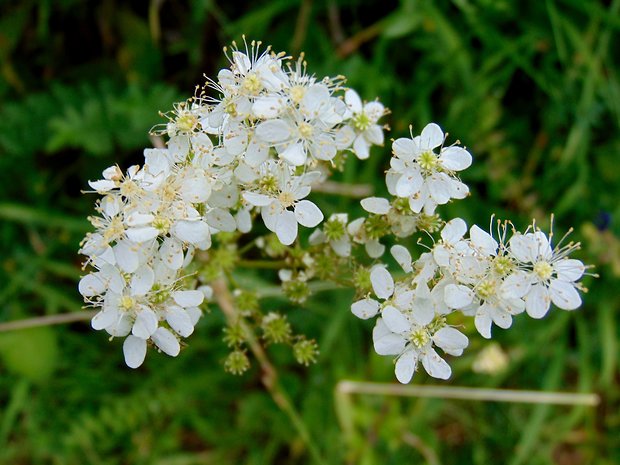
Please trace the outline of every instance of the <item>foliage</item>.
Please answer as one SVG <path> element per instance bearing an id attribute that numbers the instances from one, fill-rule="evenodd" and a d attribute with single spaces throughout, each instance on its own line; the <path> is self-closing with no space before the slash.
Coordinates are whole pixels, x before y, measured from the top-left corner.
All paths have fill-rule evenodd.
<path id="1" fill-rule="evenodd" d="M 406 135 L 411 120 L 416 133 L 426 121 L 438 121 L 475 156 L 465 181 L 473 187 L 471 200 L 444 208 L 445 217 L 460 216 L 480 224 L 490 213 L 519 218 L 518 227 L 555 211 L 558 233 L 573 223 L 584 246 L 580 259 L 598 265 L 599 280 L 586 283 L 591 289 L 579 314 L 551 313 L 544 322 L 521 319 L 497 340 L 510 359 L 506 369 L 492 376 L 471 371 L 477 347 L 453 363 L 455 385 L 600 392 L 604 403 L 600 409 L 494 404 L 387 397 L 356 396 L 347 413 L 356 428 L 345 436 L 335 415 L 334 384 L 344 378 L 391 382 L 393 366 L 371 353 L 368 325 L 353 320 L 348 308 L 350 294 L 329 291 L 308 307 L 283 308 L 278 297 L 266 300 L 263 305 L 286 313 L 292 328 L 318 340 L 320 357 L 312 368 L 299 368 L 291 352 L 274 343 L 267 349 L 280 373 L 280 382 L 300 410 L 303 421 L 328 463 L 487 463 L 492 460 L 515 464 L 615 463 L 619 461 L 619 335 L 617 287 L 620 274 L 620 172 L 616 168 L 620 143 L 620 88 L 617 63 L 620 2 L 558 0 L 513 2 L 506 0 L 370 2 L 359 0 L 229 2 L 98 2 L 26 0 L 0 3 L 0 239 L 0 321 L 75 311 L 81 307 L 75 284 L 81 272 L 76 251 L 94 201 L 79 192 L 106 167 L 117 161 L 124 168 L 140 159 L 140 148 L 149 145 L 148 132 L 172 102 L 193 93 L 193 86 L 221 66 L 221 46 L 245 34 L 296 54 L 303 49 L 318 76 L 343 73 L 366 100 L 379 97 L 393 112 L 388 118 L 394 138 Z M 138 374 L 125 369 L 117 342 L 108 343 L 82 323 L 0 335 L 0 464 L 78 464 L 309 463 L 306 447 L 260 383 L 262 373 L 255 367 L 238 378 L 223 372 L 227 349 L 218 325 L 221 314 L 216 308 L 199 326 L 190 346 L 175 360 L 155 355 Z M 370 183 L 381 196 L 388 153 L 378 151 L 363 165 L 349 159 L 340 178 L 347 182 Z M 262 286 L 259 272 L 238 277 Z M 354 208 L 344 205 L 320 205 L 327 212 Z"/>

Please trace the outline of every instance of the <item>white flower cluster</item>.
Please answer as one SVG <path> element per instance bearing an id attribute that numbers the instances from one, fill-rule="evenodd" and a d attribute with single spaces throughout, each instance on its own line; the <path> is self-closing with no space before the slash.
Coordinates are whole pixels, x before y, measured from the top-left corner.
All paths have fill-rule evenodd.
<path id="1" fill-rule="evenodd" d="M 268 258 L 281 257 L 284 268 L 279 270 L 284 294 L 294 303 L 303 303 L 310 294 L 309 281 L 318 277 L 352 285 L 363 295 L 350 308 L 358 318 L 378 317 L 372 336 L 377 354 L 396 356 L 395 375 L 402 384 L 410 381 L 420 362 L 429 375 L 446 380 L 452 369 L 436 350 L 458 357 L 468 345 L 468 338 L 448 321 L 454 313 L 474 317 L 475 327 L 482 336 L 490 339 L 492 323 L 504 329 L 511 326 L 513 316 L 524 312 L 541 319 L 553 305 L 570 311 L 581 305 L 578 282 L 587 268 L 578 260 L 567 258 L 579 245 L 552 246 L 549 238 L 533 224 L 525 233 L 515 232 L 509 223 L 499 224 L 498 240 L 475 225 L 469 229 L 459 217 L 444 224 L 435 212 L 436 207 L 467 196 L 470 191 L 457 175 L 472 164 L 470 152 L 456 144 L 444 146 L 446 135 L 436 123 L 430 123 L 415 137 L 395 139 L 385 183 L 392 198 L 368 197 L 360 202 L 367 215 L 350 221 L 348 213 L 334 213 L 319 227 L 325 215 L 309 197 L 314 186 L 323 182 L 348 151 L 363 160 L 369 157 L 370 146 L 384 144 L 383 130 L 378 121 L 387 111 L 378 101 L 364 103 L 354 90 L 341 88 L 343 77 L 318 79 L 306 72 L 303 58 L 293 62 L 253 42 L 243 53 L 235 45 L 229 55 L 230 67 L 220 71 L 195 98 L 175 106 L 160 134 L 168 136 L 165 148 L 145 149 L 143 167 L 132 166 L 124 174 L 116 165 L 103 171 L 103 179 L 88 183 L 101 196 L 96 205 L 97 216 L 89 218 L 95 230 L 84 238 L 81 249 L 92 269 L 78 284 L 87 305 L 98 309 L 91 327 L 125 339 L 123 346 L 126 364 L 134 369 L 143 363 L 149 345 L 173 357 L 180 353 L 181 340 L 191 335 L 202 313 L 201 305 L 212 296 L 211 288 L 192 275 L 192 270 L 200 270 L 217 234 L 228 233 L 214 247 L 222 246 L 251 231 L 257 218 L 278 240 L 268 247 L 263 237 L 254 242 Z M 414 262 L 408 249 L 398 244 L 389 250 L 404 273 L 395 278 L 380 259 L 386 251 L 385 238 L 406 238 L 418 231 L 439 232 L 441 238 Z M 316 357 L 313 341 L 297 339 L 295 356 L 306 363 Z M 237 349 L 229 363 L 233 372 L 244 372 L 249 362 L 232 332 Z M 296 244 L 299 225 L 312 229 L 308 249 Z M 263 325 L 286 320 L 279 318 L 261 320 Z M 279 338 L 291 340 L 287 325 Z M 243 253 L 233 248 L 232 264 Z M 362 246 L 366 253 L 358 254 L 355 249 Z"/>
<path id="2" fill-rule="evenodd" d="M 500 242 L 477 226 L 472 226 L 466 239 L 467 225 L 461 218 L 448 221 L 441 232 L 441 239 L 414 263 L 407 248 L 397 245 L 392 247 L 391 254 L 406 274 L 397 283 L 383 265 L 376 265 L 369 275 L 376 299 L 367 297 L 354 303 L 350 309 L 357 317 L 367 319 L 380 314 L 373 332 L 373 339 L 376 352 L 381 355 L 396 355 L 395 373 L 399 381 L 405 383 L 410 381 L 420 361 L 427 372 L 433 377 L 445 379 L 451 375 L 451 369 L 435 350 L 435 345 L 449 355 L 460 355 L 469 343 L 466 336 L 447 324 L 447 315 L 457 311 L 474 318 L 476 328 L 483 337 L 490 338 L 492 323 L 504 329 L 511 327 L 513 316 L 525 311 L 534 318 L 541 318 L 548 312 L 551 302 L 561 309 L 574 310 L 582 304 L 578 291 L 582 289 L 578 282 L 586 268 L 580 260 L 566 258 L 578 245 L 574 244 L 553 248 L 547 236 L 533 225 L 523 234 L 515 231 L 507 241 L 508 224 L 500 225 Z"/>
<path id="3" fill-rule="evenodd" d="M 260 50 L 260 43 L 253 43 L 243 52 L 234 47 L 229 56 L 230 67 L 219 71 L 217 81 L 210 81 L 202 94 L 176 107 L 168 116 L 170 122 L 159 132 L 168 136 L 167 148 L 145 149 L 145 165 L 130 167 L 125 174 L 116 166 L 105 169 L 102 179 L 88 184 L 103 197 L 96 203 L 97 216 L 89 218 L 96 231 L 84 238 L 81 250 L 93 270 L 80 281 L 79 290 L 89 305 L 100 310 L 92 321 L 93 329 L 105 330 L 114 337 L 126 337 L 123 347 L 127 365 L 133 368 L 142 365 L 150 342 L 167 355 L 176 356 L 181 348 L 180 339 L 190 335 L 201 314 L 200 306 L 210 293 L 210 288 L 187 289 L 187 270 L 196 250 L 210 249 L 213 235 L 222 232 L 248 233 L 259 213 L 266 228 L 275 233 L 283 245 L 291 245 L 297 238 L 299 225 L 315 228 L 323 219 L 323 214 L 308 197 L 314 184 L 324 180 L 337 154 L 347 150 L 361 159 L 368 158 L 370 145 L 383 144 L 383 130 L 377 121 L 386 111 L 379 102 L 362 103 L 355 90 L 340 88 L 341 78 L 319 80 L 306 73 L 303 59 L 290 63 L 284 55 Z M 220 92 L 216 98 L 206 95 L 208 88 Z"/>

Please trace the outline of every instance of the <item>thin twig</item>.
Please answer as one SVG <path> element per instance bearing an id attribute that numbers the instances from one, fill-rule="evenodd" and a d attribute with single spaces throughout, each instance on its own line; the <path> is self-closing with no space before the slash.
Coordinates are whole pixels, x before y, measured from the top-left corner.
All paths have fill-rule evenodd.
<path id="1" fill-rule="evenodd" d="M 98 312 L 87 310 L 86 311 L 82 311 L 37 317 L 1 323 L 0 324 L 0 332 L 10 331 L 30 328 L 35 327 L 57 325 L 89 320 Z"/>
<path id="2" fill-rule="evenodd" d="M 211 283 L 215 299 L 229 323 L 239 325 L 246 337 L 248 346 L 260 365 L 262 370 L 261 381 L 272 397 L 277 406 L 286 414 L 306 445 L 314 461 L 319 464 L 325 463 L 301 417 L 290 400 L 278 381 L 278 374 L 253 331 L 239 315 L 234 305 L 233 298 L 226 282 L 222 277 Z"/>
<path id="3" fill-rule="evenodd" d="M 312 190 L 316 192 L 339 195 L 354 198 L 362 198 L 370 196 L 373 192 L 373 186 L 369 184 L 347 184 L 331 181 L 323 181 L 323 182 L 312 185 Z"/>
<path id="4" fill-rule="evenodd" d="M 597 394 L 553 392 L 518 390 L 477 388 L 449 386 L 409 386 L 393 384 L 346 381 L 341 381 L 337 386 L 337 390 L 345 394 L 357 394 L 388 395 L 410 397 L 439 398 L 495 402 L 518 403 L 550 404 L 561 405 L 580 405 L 593 407 L 600 403 L 600 398 Z"/>

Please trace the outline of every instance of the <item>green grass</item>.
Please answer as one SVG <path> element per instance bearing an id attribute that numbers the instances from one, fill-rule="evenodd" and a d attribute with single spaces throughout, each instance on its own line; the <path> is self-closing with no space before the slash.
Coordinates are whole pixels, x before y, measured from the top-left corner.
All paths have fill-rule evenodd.
<path id="1" fill-rule="evenodd" d="M 337 420 L 334 387 L 342 379 L 393 382 L 391 361 L 372 354 L 369 323 L 355 320 L 349 313 L 350 292 L 323 292 L 305 308 L 291 308 L 272 298 L 264 308 L 286 311 L 294 329 L 320 341 L 319 363 L 305 370 L 294 363 L 289 350 L 273 345 L 267 352 L 279 371 L 281 384 L 291 398 L 325 463 L 375 465 L 411 463 L 611 464 L 620 462 L 620 416 L 618 296 L 620 269 L 620 84 L 617 65 L 620 1 L 403 0 L 378 3 L 358 0 L 226 2 L 211 1 L 130 3 L 28 0 L 0 5 L 0 322 L 80 310 L 81 301 L 75 286 L 81 270 L 77 249 L 95 198 L 80 193 L 107 165 L 140 163 L 142 148 L 150 145 L 147 133 L 174 101 L 190 96 L 206 74 L 212 77 L 225 62 L 220 48 L 243 34 L 293 53 L 304 49 L 310 70 L 319 75 L 343 74 L 367 101 L 378 96 L 393 112 L 387 117 L 394 139 L 435 120 L 474 154 L 474 166 L 462 176 L 472 189 L 472 197 L 441 209 L 444 217 L 458 216 L 485 225 L 491 212 L 523 226 L 534 216 L 545 227 L 554 211 L 558 234 L 574 225 L 574 238 L 584 243 L 578 258 L 596 264 L 600 279 L 586 278 L 585 306 L 577 313 L 554 311 L 543 322 L 519 317 L 510 331 L 495 330 L 495 338 L 511 358 L 506 372 L 491 376 L 473 373 L 470 365 L 485 343 L 466 325 L 473 346 L 461 359 L 453 361 L 454 375 L 448 384 L 600 393 L 603 404 L 598 408 L 518 405 L 355 395 L 346 411 L 353 429 L 345 435 Z M 256 365 L 240 378 L 224 373 L 221 311 L 214 307 L 176 360 L 153 353 L 138 373 L 124 367 L 119 341 L 110 342 L 83 323 L 0 334 L 0 464 L 141 464 L 150 465 L 312 463 L 308 449 L 260 382 L 261 374 Z M 341 180 L 372 184 L 378 193 L 384 193 L 383 175 L 389 154 L 388 147 L 374 150 L 369 161 L 349 160 Z M 359 207 L 327 197 L 319 201 L 326 212 Z M 413 382 L 426 385 L 432 381 L 420 372 Z"/>

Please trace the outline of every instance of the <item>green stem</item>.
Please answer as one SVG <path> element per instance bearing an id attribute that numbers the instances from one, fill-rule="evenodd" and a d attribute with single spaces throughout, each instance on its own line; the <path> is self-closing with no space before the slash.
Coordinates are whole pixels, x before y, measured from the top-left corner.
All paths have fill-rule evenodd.
<path id="1" fill-rule="evenodd" d="M 232 296 L 225 280 L 220 278 L 211 283 L 217 303 L 230 323 L 239 324 L 247 338 L 248 346 L 260 365 L 263 372 L 261 380 L 276 404 L 287 416 L 307 447 L 313 461 L 318 464 L 326 463 L 318 449 L 299 413 L 278 381 L 278 372 L 272 364 L 254 332 L 244 320 L 240 318 L 234 306 Z"/>

